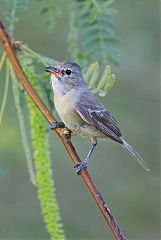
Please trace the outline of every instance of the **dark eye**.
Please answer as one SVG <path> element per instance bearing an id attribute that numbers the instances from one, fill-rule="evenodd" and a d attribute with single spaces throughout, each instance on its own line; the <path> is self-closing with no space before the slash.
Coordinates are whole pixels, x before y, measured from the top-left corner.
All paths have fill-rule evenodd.
<path id="1" fill-rule="evenodd" d="M 68 75 L 70 75 L 72 71 L 69 69 L 68 69 L 64 72 Z"/>

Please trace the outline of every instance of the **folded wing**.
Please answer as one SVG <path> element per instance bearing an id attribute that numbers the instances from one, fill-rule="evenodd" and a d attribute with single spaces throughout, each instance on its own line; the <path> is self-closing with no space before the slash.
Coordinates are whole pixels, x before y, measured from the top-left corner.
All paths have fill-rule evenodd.
<path id="1" fill-rule="evenodd" d="M 121 138 L 121 133 L 118 126 L 116 121 L 108 111 L 101 106 L 99 104 L 98 106 L 90 104 L 85 104 L 83 103 L 76 106 L 76 110 L 83 120 L 97 128 L 99 130 L 110 138 L 122 144 L 123 144 L 123 142 Z"/>

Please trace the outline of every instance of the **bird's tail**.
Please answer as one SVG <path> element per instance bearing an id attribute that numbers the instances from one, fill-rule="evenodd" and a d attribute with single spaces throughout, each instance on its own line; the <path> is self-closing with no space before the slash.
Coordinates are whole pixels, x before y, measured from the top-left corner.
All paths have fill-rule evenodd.
<path id="1" fill-rule="evenodd" d="M 151 171 L 150 170 L 148 166 L 141 157 L 136 151 L 126 140 L 122 138 L 124 148 L 125 147 L 128 151 L 129 149 L 129 151 L 131 154 L 135 159 L 139 165 L 147 171 Z"/>

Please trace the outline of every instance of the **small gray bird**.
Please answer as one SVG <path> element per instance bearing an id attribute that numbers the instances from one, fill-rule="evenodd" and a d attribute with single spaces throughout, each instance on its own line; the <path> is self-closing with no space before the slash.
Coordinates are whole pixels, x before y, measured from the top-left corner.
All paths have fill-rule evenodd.
<path id="1" fill-rule="evenodd" d="M 117 123 L 113 117 L 107 110 L 102 103 L 100 103 L 92 92 L 87 86 L 82 74 L 80 66 L 76 63 L 72 61 L 65 61 L 53 66 L 48 66 L 44 70 L 51 73 L 51 84 L 54 94 L 54 101 L 56 109 L 60 117 L 63 122 L 74 134 L 78 134 L 84 137 L 91 138 L 92 146 L 85 160 L 80 164 L 76 166 L 78 175 L 82 169 L 87 168 L 87 164 L 93 151 L 97 144 L 97 138 L 109 138 L 118 143 L 119 143 L 129 151 L 139 164 L 141 166 L 147 171 L 149 171 L 148 166 L 130 144 L 123 138 Z M 53 123 L 53 128 L 62 127 L 62 123 Z"/>

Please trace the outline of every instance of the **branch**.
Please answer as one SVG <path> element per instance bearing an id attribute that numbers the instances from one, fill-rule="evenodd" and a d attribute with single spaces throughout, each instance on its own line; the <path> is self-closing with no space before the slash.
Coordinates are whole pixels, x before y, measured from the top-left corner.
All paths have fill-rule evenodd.
<path id="1" fill-rule="evenodd" d="M 6 31 L 2 23 L 0 21 L 0 40 L 2 43 L 6 53 L 7 57 L 16 73 L 19 79 L 27 92 L 46 119 L 50 124 L 51 124 L 56 121 L 55 117 L 53 116 L 46 106 L 42 100 L 37 94 L 28 80 L 16 56 L 15 50 L 11 42 L 11 38 L 10 37 Z M 106 204 L 101 194 L 96 187 L 94 183 L 87 170 L 83 169 L 80 174 L 82 177 L 92 195 L 101 211 L 113 234 L 116 240 L 127 240 L 127 239 L 122 232 L 114 217 L 109 209 Z M 74 164 L 82 163 L 75 149 L 70 140 L 66 141 L 66 135 L 62 133 L 62 130 L 58 128 L 55 131 L 62 141 Z"/>

